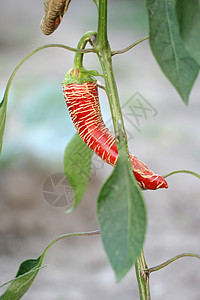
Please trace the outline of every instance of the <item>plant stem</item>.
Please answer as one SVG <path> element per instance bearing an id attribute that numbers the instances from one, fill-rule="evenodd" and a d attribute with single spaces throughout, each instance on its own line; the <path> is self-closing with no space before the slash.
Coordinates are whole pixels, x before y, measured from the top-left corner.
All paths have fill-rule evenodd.
<path id="1" fill-rule="evenodd" d="M 135 266 L 136 273 L 139 289 L 140 299 L 143 300 L 150 300 L 150 294 L 149 281 L 149 277 L 150 273 L 145 259 L 143 251 L 142 251 L 140 255 L 137 259 Z"/>
<path id="2" fill-rule="evenodd" d="M 108 43 L 107 32 L 107 0 L 101 0 L 99 1 L 98 14 L 98 41 L 100 44 L 102 48 L 107 48 Z"/>
<path id="3" fill-rule="evenodd" d="M 162 177 L 166 178 L 172 175 L 180 173 L 184 173 L 192 175 L 198 178 L 199 180 L 200 178 L 200 174 L 198 174 L 192 171 L 186 170 L 178 170 L 171 172 L 168 174 Z"/>
<path id="4" fill-rule="evenodd" d="M 181 258 L 188 257 L 190 257 L 200 259 L 200 255 L 192 253 L 184 253 L 180 254 L 170 259 L 165 262 L 158 265 L 150 268 L 144 271 L 148 271 L 150 273 L 160 270 L 165 267 L 172 263 Z"/>
<path id="5" fill-rule="evenodd" d="M 57 47 L 65 49 L 70 51 L 77 52 L 80 54 L 85 53 L 94 52 L 94 49 L 79 49 L 67 46 L 68 45 L 58 44 L 48 44 L 41 46 L 37 48 L 30 53 L 24 58 L 20 61 L 20 62 L 16 67 L 10 77 L 6 87 L 6 91 L 5 94 L 7 93 L 9 92 L 9 88 L 14 77 L 16 73 L 23 63 L 36 53 L 43 49 Z M 4 99 L 3 98 L 2 102 L 0 104 L 0 109 L 3 104 Z M 5 95 L 4 96 L 5 99 Z"/>
<path id="6" fill-rule="evenodd" d="M 102 69 L 104 77 L 105 83 L 105 87 L 107 94 L 110 106 L 112 116 L 115 135 L 118 139 L 116 141 L 119 147 L 119 134 L 122 130 L 124 142 L 127 144 L 127 139 L 123 121 L 119 98 L 116 82 L 114 76 L 112 65 L 111 55 L 111 51 L 107 37 L 107 0 L 99 0 L 99 10 L 98 29 L 97 38 L 94 44 L 94 47 L 97 53 Z"/>
<path id="7" fill-rule="evenodd" d="M 109 44 L 107 36 L 107 0 L 99 0 L 98 30 L 97 34 L 97 38 L 94 43 L 94 47 L 98 56 L 102 69 L 104 77 L 105 83 L 105 87 L 107 94 L 111 111 L 116 140 L 118 148 L 120 143 L 121 138 L 123 138 L 123 141 L 127 147 L 127 138 L 125 130 L 124 125 L 121 109 L 117 87 L 113 71 L 111 58 L 112 54 Z M 149 279 L 149 273 L 146 271 L 147 267 L 143 252 L 138 258 L 135 266 L 138 282 L 141 300 L 150 300 Z M 122 136 L 119 134 L 122 133 Z"/>
<path id="8" fill-rule="evenodd" d="M 60 236 L 55 239 L 48 245 L 44 251 L 46 253 L 50 247 L 58 241 L 69 237 L 75 237 L 79 236 L 77 237 L 84 236 L 91 236 L 100 234 L 100 230 L 96 230 L 94 231 L 84 232 L 80 232 L 70 233 L 64 234 Z"/>
<path id="9" fill-rule="evenodd" d="M 118 50 L 112 51 L 112 56 L 116 55 L 117 54 L 122 54 L 127 52 L 133 48 L 137 45 L 144 41 L 148 39 L 149 38 L 148 36 L 146 37 L 141 39 L 133 43 L 127 47 L 121 50 Z"/>
<path id="10" fill-rule="evenodd" d="M 87 32 L 87 33 L 83 35 L 78 44 L 77 49 L 83 50 L 83 48 L 84 50 L 87 43 L 88 42 L 89 42 L 92 36 L 96 37 L 96 32 L 92 31 L 91 31 Z M 82 68 L 83 57 L 84 53 L 82 52 L 76 52 L 74 59 L 74 66 L 76 66 L 80 68 L 81 66 Z"/>

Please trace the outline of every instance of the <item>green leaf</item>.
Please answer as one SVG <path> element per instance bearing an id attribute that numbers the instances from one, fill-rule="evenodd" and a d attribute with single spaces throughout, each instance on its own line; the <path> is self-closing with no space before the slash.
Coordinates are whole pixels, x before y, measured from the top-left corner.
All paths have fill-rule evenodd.
<path id="1" fill-rule="evenodd" d="M 16 276 L 12 281 L 10 285 L 3 295 L 0 298 L 2 300 L 17 300 L 21 298 L 26 292 L 29 288 L 33 282 L 38 272 L 42 267 L 42 265 L 46 252 L 45 252 L 37 259 L 30 259 L 23 262 L 20 266 Z"/>
<path id="2" fill-rule="evenodd" d="M 98 9 L 99 4 L 99 0 L 93 0 L 93 1 L 97 7 Z"/>
<path id="3" fill-rule="evenodd" d="M 30 287 L 34 280 L 39 270 L 46 266 L 42 266 L 43 261 L 47 252 L 51 246 L 60 240 L 64 239 L 65 238 L 79 236 L 91 236 L 100 234 L 100 230 L 95 230 L 97 231 L 68 233 L 60 236 L 53 240 L 46 248 L 42 254 L 38 259 L 30 259 L 23 262 L 21 264 L 17 273 L 16 277 L 12 280 L 0 286 L 0 288 L 11 282 L 10 286 L 8 288 L 0 298 L 2 300 L 16 300 L 21 299 L 21 298 L 26 292 Z"/>
<path id="4" fill-rule="evenodd" d="M 100 73 L 96 70 L 84 70 L 84 73 L 88 74 L 87 73 L 91 75 L 92 76 L 100 76 L 104 78 L 105 77 L 101 74 L 98 74 Z"/>
<path id="5" fill-rule="evenodd" d="M 184 44 L 186 48 L 190 54 L 196 61 L 200 66 L 200 1 L 194 0 L 177 0 L 177 12 L 179 23 L 181 34 Z"/>
<path id="6" fill-rule="evenodd" d="M 133 265 L 135 264 L 137 257 L 140 253 L 143 246 L 146 228 L 146 210 L 141 191 L 134 177 L 127 155 L 126 147 L 123 145 L 119 151 L 119 158 L 116 166 L 112 174 L 108 179 L 102 188 L 99 195 L 97 212 L 103 244 L 111 264 L 115 272 L 117 280 L 121 280 Z"/>
<path id="7" fill-rule="evenodd" d="M 68 144 L 65 151 L 64 160 L 64 172 L 74 192 L 74 202 L 73 207 L 66 212 L 70 212 L 75 209 L 80 202 L 84 194 L 88 184 L 90 178 L 91 168 L 91 162 L 93 151 L 85 144 L 77 133 L 76 133 Z"/>
<path id="8" fill-rule="evenodd" d="M 182 99 L 187 105 L 190 91 L 198 74 L 199 67 L 195 61 L 186 50 L 180 35 L 176 13 L 176 0 L 146 0 L 148 12 L 149 19 L 150 41 L 150 45 L 153 53 L 156 59 L 162 70 L 167 77 L 175 87 L 182 98 Z"/>

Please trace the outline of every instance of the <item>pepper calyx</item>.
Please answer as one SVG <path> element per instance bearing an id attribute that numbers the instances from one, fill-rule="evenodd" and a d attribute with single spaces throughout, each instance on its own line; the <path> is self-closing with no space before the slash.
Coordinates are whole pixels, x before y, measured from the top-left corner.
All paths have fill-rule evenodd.
<path id="1" fill-rule="evenodd" d="M 81 84 L 85 82 L 95 82 L 97 81 L 93 74 L 95 74 L 95 76 L 99 76 L 97 75 L 96 74 L 99 72 L 92 70 L 93 71 L 89 71 L 82 66 L 80 67 L 74 67 L 69 70 L 66 75 L 62 83 L 66 85 L 74 83 Z"/>

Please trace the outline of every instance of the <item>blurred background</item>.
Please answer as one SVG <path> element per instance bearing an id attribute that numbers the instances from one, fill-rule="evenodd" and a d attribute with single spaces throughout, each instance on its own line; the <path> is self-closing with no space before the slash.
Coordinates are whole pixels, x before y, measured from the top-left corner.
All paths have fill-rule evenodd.
<path id="1" fill-rule="evenodd" d="M 64 233 L 98 229 L 96 214 L 96 201 L 100 188 L 112 169 L 94 157 L 92 174 L 87 191 L 81 204 L 72 214 L 65 214 L 67 207 L 58 208 L 46 202 L 42 194 L 43 183 L 48 176 L 57 173 L 63 173 L 63 159 L 65 147 L 75 132 L 73 125 L 69 117 L 62 93 L 61 83 L 67 71 L 72 67 L 74 54 L 60 48 L 44 49 L 32 57 L 21 67 L 14 80 L 10 91 L 4 143 L 0 166 L 0 285 L 14 277 L 21 262 L 30 258 L 37 258 L 51 240 Z M 157 173 L 165 174 L 178 169 L 188 169 L 200 173 L 200 137 L 199 133 L 200 91 L 198 78 L 192 91 L 188 108 L 184 105 L 176 91 L 161 72 L 151 52 L 147 40 L 127 53 L 113 57 L 113 63 L 129 139 L 129 149 Z M 121 283 L 117 284 L 113 272 L 105 254 L 100 237 L 96 237 L 72 238 L 61 241 L 52 247 L 47 254 L 45 261 L 49 266 L 40 271 L 32 286 L 23 299 L 61 300 L 108 299 L 139 299 L 134 270 L 131 270 Z M 0 2 L 0 94 L 2 98 L 9 77 L 19 61 L 35 48 L 48 43 L 61 43 L 76 47 L 78 40 L 87 30 L 97 30 L 97 12 L 92 0 L 73 0 L 59 28 L 51 36 L 44 36 L 40 30 L 40 22 L 43 16 L 43 0 L 16 1 L 8 0 Z M 149 266 L 154 266 L 182 252 L 200 253 L 200 185 L 197 179 L 189 175 L 181 174 L 169 177 L 169 190 L 145 191 L 144 195 L 148 213 L 148 227 L 144 250 Z M 199 261 L 189 258 L 185 258 L 158 272 L 152 274 L 150 279 L 152 299 L 157 300 L 199 299 L 200 274 Z M 109 0 L 109 37 L 112 50 L 121 49 L 148 35 L 147 15 L 143 1 L 126 1 Z M 104 92 L 100 91 L 101 106 L 105 122 L 111 127 L 109 107 Z M 87 69 L 97 69 L 101 73 L 98 61 L 94 54 L 87 54 L 84 59 Z M 129 116 L 134 104 L 137 116 Z M 146 113 L 139 106 L 139 102 L 146 109 Z"/>

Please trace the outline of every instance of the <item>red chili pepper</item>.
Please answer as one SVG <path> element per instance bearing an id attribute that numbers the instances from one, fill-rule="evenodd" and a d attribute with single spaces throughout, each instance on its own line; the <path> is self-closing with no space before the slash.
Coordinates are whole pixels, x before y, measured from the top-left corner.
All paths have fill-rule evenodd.
<path id="1" fill-rule="evenodd" d="M 118 157 L 118 152 L 115 137 L 111 133 L 104 123 L 102 117 L 99 102 L 98 91 L 96 82 L 85 82 L 81 84 L 76 83 L 64 84 L 63 87 L 63 92 L 70 115 L 75 126 L 82 140 L 103 160 L 109 164 L 115 167 Z M 148 167 L 135 156 L 130 153 L 130 159 L 133 172 L 137 181 L 142 188 L 154 190 L 160 188 L 167 188 L 168 184 L 162 176 L 154 173 L 154 172 L 148 169 Z"/>

